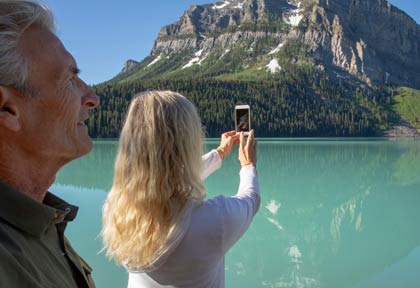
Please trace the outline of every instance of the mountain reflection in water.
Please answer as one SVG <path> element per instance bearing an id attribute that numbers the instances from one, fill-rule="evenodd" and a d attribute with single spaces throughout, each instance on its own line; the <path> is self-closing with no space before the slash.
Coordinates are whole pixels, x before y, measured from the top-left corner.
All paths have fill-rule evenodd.
<path id="1" fill-rule="evenodd" d="M 420 259 L 420 141 L 370 141 L 348 140 L 336 141 L 317 139 L 312 141 L 294 140 L 265 141 L 261 139 L 258 148 L 258 167 L 262 200 L 260 210 L 249 230 L 226 257 L 226 287 L 358 287 L 420 287 L 420 277 L 412 265 L 419 267 Z M 102 273 L 101 268 L 107 261 L 103 255 L 95 255 L 100 249 L 100 241 L 96 240 L 97 249 L 85 249 L 86 243 L 93 240 L 100 232 L 101 206 L 112 183 L 113 169 L 117 143 L 111 142 L 96 142 L 91 154 L 67 165 L 58 175 L 52 191 L 82 207 L 77 223 L 70 225 L 69 237 L 79 251 L 94 266 L 96 283 L 103 283 L 100 287 L 106 287 L 110 277 L 121 277 L 121 288 L 127 283 L 124 270 L 115 267 L 115 272 Z M 231 195 L 237 192 L 239 166 L 235 150 L 232 156 L 224 161 L 223 167 L 206 180 L 209 197 L 219 194 Z M 218 142 L 208 141 L 206 145 L 207 150 L 217 147 Z M 78 230 L 78 225 L 91 231 L 91 236 Z"/>

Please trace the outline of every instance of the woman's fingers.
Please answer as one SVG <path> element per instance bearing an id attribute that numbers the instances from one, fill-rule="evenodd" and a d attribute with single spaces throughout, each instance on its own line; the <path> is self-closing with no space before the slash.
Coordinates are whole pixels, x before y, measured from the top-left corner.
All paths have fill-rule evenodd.
<path id="1" fill-rule="evenodd" d="M 243 132 L 241 132 L 240 137 L 239 157 L 238 157 L 241 164 L 241 166 L 256 166 L 256 157 L 257 159 L 256 150 L 256 145 L 257 141 L 254 138 L 254 132 L 255 131 L 251 130 L 248 137 L 246 145 L 245 142 L 245 137 Z"/>
<path id="2" fill-rule="evenodd" d="M 224 152 L 220 152 L 218 153 L 223 153 L 222 158 L 223 159 L 230 155 L 232 148 L 240 142 L 240 135 L 235 132 L 235 130 L 234 130 L 223 133 L 221 136 L 221 140 L 218 149 L 223 148 L 219 150 Z"/>
<path id="3" fill-rule="evenodd" d="M 239 142 L 240 134 L 236 134 L 236 131 L 235 134 L 235 135 L 229 137 L 231 137 L 231 141 L 233 145 L 231 146 L 234 146 L 238 144 Z"/>
<path id="4" fill-rule="evenodd" d="M 240 147 L 238 148 L 243 149 L 244 149 L 245 143 L 244 145 L 245 139 L 245 137 L 243 132 L 240 132 L 239 136 L 241 137 L 239 137 Z"/>
<path id="5" fill-rule="evenodd" d="M 255 131 L 251 130 L 248 137 L 246 146 L 249 147 L 253 147 L 250 145 L 253 145 L 254 137 L 254 132 Z"/>
<path id="6" fill-rule="evenodd" d="M 225 132 L 224 134 L 229 136 L 233 136 L 237 134 L 235 130 L 233 130 L 231 131 Z"/>

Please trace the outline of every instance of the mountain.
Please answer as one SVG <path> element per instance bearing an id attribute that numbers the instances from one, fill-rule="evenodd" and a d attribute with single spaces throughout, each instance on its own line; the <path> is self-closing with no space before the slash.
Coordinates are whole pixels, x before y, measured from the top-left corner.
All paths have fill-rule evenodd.
<path id="1" fill-rule="evenodd" d="M 138 62 L 134 60 L 130 59 L 126 61 L 122 70 L 121 69 L 121 73 L 125 73 L 129 71 L 135 67 L 139 62 Z"/>
<path id="2" fill-rule="evenodd" d="M 420 26 L 405 13 L 384 0 L 230 0 L 203 5 L 193 5 L 174 23 L 163 27 L 159 33 L 149 56 L 138 63 L 132 62 L 118 75 L 109 81 L 95 87 L 98 94 L 104 94 L 104 98 L 122 97 L 120 111 L 133 94 L 141 89 L 170 89 L 179 91 L 190 97 L 197 106 L 210 135 L 216 135 L 225 128 L 226 121 L 230 122 L 231 114 L 228 108 L 220 108 L 221 103 L 232 106 L 237 103 L 252 103 L 262 118 L 252 119 L 264 136 L 347 136 L 380 135 L 383 131 L 404 120 L 394 107 L 394 88 L 402 86 L 420 89 Z M 100 129 L 102 122 L 93 121 L 93 129 L 100 135 L 109 135 Z M 121 121 L 114 121 L 112 131 L 116 132 Z M 108 125 L 112 120 L 107 112 Z M 208 107 L 209 101 L 214 106 Z"/>
<path id="3" fill-rule="evenodd" d="M 298 43 L 304 45 L 312 63 L 335 73 L 335 77 L 354 77 L 368 84 L 386 84 L 391 83 L 399 85 L 420 88 L 420 26 L 406 14 L 385 0 L 231 0 L 214 4 L 192 5 L 176 23 L 163 27 L 159 33 L 149 57 L 140 64 L 136 72 L 129 75 L 120 75 L 119 80 L 128 77 L 141 79 L 188 68 L 194 65 L 200 65 L 217 55 L 221 61 L 239 47 L 248 56 L 253 59 L 242 59 L 243 70 L 253 70 L 253 68 L 263 68 L 275 59 L 282 47 L 288 43 Z M 221 73 L 216 60 L 200 72 L 207 74 Z M 296 57 L 290 61 L 300 61 Z M 271 67 L 277 67 L 273 61 Z M 159 69 L 163 64 L 166 69 Z"/>

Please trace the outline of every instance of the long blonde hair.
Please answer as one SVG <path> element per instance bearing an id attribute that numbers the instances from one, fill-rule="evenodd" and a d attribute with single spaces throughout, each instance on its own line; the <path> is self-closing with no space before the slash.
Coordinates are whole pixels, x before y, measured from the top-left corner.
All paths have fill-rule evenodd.
<path id="1" fill-rule="evenodd" d="M 155 259 L 164 252 L 168 244 L 167 240 L 171 235 L 179 233 L 181 228 L 180 221 L 185 210 L 186 204 L 190 199 L 203 200 L 206 192 L 200 176 L 202 167 L 201 158 L 203 151 L 201 122 L 194 106 L 190 101 L 180 94 L 169 91 L 148 91 L 136 95 L 132 100 L 120 138 L 115 167 L 114 181 L 103 208 L 103 227 L 102 234 L 104 246 L 107 250 L 107 255 L 120 263 L 134 269 L 151 267 Z"/>

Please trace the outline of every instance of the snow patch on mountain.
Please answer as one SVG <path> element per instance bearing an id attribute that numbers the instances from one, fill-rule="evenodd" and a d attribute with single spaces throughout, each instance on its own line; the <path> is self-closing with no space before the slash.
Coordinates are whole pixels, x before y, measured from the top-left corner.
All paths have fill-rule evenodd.
<path id="1" fill-rule="evenodd" d="M 300 1 L 297 5 L 297 9 L 291 10 L 292 11 L 288 12 L 288 15 L 284 21 L 292 26 L 297 27 L 302 19 L 303 19 L 303 14 L 300 13 L 303 12 L 303 9 L 300 9 L 301 3 Z M 290 2 L 287 3 L 291 4 Z"/>
<path id="2" fill-rule="evenodd" d="M 156 58 L 152 61 L 152 62 L 147 65 L 147 67 L 149 67 L 153 65 L 158 62 L 158 61 L 162 59 L 162 54 L 161 54 Z"/>
<path id="3" fill-rule="evenodd" d="M 222 9 L 226 7 L 226 6 L 230 4 L 230 2 L 228 1 L 224 1 L 222 4 L 218 5 L 215 4 L 212 8 L 215 9 Z"/>
<path id="4" fill-rule="evenodd" d="M 282 69 L 277 60 L 278 59 L 272 59 L 269 63 L 269 64 L 265 66 L 271 73 L 272 74 L 273 74 L 277 72 L 282 70 L 280 69 Z"/>
<path id="5" fill-rule="evenodd" d="M 180 69 L 184 69 L 192 66 L 196 64 L 199 65 L 207 58 L 207 55 L 202 58 L 200 58 L 202 55 L 204 49 L 202 49 L 198 51 L 194 54 L 195 57 L 189 61 L 186 65 L 185 65 Z"/>
<path id="6" fill-rule="evenodd" d="M 283 42 L 281 43 L 274 49 L 268 53 L 269 55 L 277 53 L 284 45 L 285 43 Z"/>

